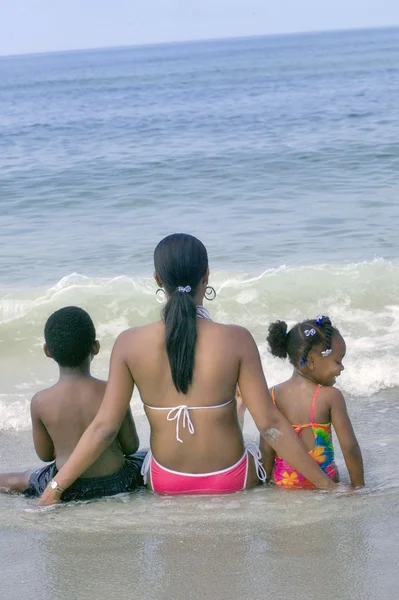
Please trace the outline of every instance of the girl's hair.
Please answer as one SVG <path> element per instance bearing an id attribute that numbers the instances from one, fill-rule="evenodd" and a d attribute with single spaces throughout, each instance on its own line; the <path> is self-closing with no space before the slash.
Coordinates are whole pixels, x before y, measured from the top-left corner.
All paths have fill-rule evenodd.
<path id="1" fill-rule="evenodd" d="M 190 235 L 181 233 L 168 236 L 157 245 L 154 254 L 154 260 L 155 270 L 169 296 L 169 298 L 163 311 L 166 330 L 166 346 L 173 382 L 178 392 L 186 394 L 192 382 L 195 358 L 195 347 L 197 335 L 196 320 L 196 307 L 193 299 L 199 283 L 208 268 L 208 258 L 205 246 L 196 238 Z"/>
<path id="2" fill-rule="evenodd" d="M 324 356 L 330 354 L 333 334 L 339 334 L 338 329 L 332 326 L 329 317 L 324 316 L 320 316 L 315 319 L 310 319 L 297 324 L 288 331 L 288 325 L 283 321 L 278 321 L 274 322 L 269 326 L 267 340 L 270 351 L 274 356 L 281 358 L 288 358 L 293 366 L 304 366 L 307 362 L 307 358 L 310 350 L 314 347 L 319 346 L 323 348 L 321 351 Z"/>

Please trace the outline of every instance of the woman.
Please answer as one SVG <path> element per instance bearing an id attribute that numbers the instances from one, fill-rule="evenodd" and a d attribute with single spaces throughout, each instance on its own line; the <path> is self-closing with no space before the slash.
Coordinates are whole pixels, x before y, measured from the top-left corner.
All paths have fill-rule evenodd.
<path id="1" fill-rule="evenodd" d="M 145 462 L 145 471 L 149 472 L 148 485 L 155 491 L 161 493 L 220 493 L 233 492 L 255 485 L 263 474 L 259 464 L 259 452 L 252 447 L 245 448 L 237 416 L 235 393 L 238 384 L 245 403 L 264 439 L 282 456 L 318 488 L 332 488 L 336 486 L 309 456 L 288 423 L 274 406 L 267 387 L 257 347 L 250 333 L 241 327 L 217 324 L 209 320 L 202 304 L 208 285 L 209 269 L 206 248 L 197 238 L 186 234 L 174 234 L 163 239 L 157 246 L 154 256 L 156 281 L 167 300 L 162 320 L 146 326 L 125 331 L 116 340 L 111 357 L 109 379 L 105 395 L 98 414 L 81 438 L 72 455 L 45 491 L 39 503 L 43 505 L 59 502 L 61 494 L 94 462 L 115 438 L 128 408 L 134 385 L 138 387 L 151 428 L 150 444 L 151 450 Z"/>

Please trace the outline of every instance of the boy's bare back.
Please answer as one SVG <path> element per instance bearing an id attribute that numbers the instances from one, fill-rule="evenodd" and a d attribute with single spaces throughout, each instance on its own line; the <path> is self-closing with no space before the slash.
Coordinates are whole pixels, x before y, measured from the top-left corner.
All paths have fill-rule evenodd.
<path id="1" fill-rule="evenodd" d="M 37 393 L 32 399 L 31 408 L 34 442 L 40 458 L 46 462 L 55 459 L 58 471 L 73 451 L 81 436 L 98 412 L 105 392 L 106 382 L 97 379 L 89 375 L 83 374 L 62 378 L 53 386 Z M 109 475 L 117 471 L 123 467 L 125 459 L 118 436 L 114 442 L 109 446 L 95 463 L 84 473 L 82 477 L 99 477 Z"/>

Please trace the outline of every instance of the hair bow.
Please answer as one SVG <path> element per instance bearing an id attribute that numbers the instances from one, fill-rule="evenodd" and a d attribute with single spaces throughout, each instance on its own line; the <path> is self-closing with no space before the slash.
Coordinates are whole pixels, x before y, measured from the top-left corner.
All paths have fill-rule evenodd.
<path id="1" fill-rule="evenodd" d="M 318 315 L 316 319 L 316 320 L 317 325 L 321 326 L 323 323 L 323 319 L 329 319 L 329 317 L 328 316 Z"/>
<path id="2" fill-rule="evenodd" d="M 313 328 L 309 329 L 304 331 L 304 335 L 307 337 L 314 336 L 316 334 L 316 330 Z"/>
<path id="3" fill-rule="evenodd" d="M 321 352 L 321 356 L 324 357 L 325 357 L 331 354 L 332 350 L 331 348 L 329 349 L 327 349 Z"/>

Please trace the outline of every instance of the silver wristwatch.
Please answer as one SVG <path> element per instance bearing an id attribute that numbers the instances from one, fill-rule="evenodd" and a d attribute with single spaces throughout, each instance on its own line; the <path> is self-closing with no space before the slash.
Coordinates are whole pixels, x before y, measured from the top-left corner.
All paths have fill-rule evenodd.
<path id="1" fill-rule="evenodd" d="M 52 479 L 49 483 L 50 486 L 52 490 L 56 491 L 61 494 L 65 491 L 64 489 L 60 487 L 55 479 Z"/>

